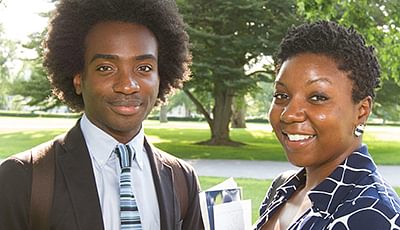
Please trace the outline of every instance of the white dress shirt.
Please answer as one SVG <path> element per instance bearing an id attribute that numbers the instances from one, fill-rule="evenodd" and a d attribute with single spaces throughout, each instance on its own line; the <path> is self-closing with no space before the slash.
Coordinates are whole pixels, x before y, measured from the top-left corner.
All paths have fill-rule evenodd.
<path id="1" fill-rule="evenodd" d="M 85 113 L 80 122 L 81 127 L 89 152 L 91 159 L 99 198 L 100 202 L 105 230 L 113 230 L 120 229 L 119 186 L 119 180 L 120 170 L 119 161 L 117 157 L 113 152 L 118 142 L 111 136 L 90 122 Z M 133 191 L 135 195 L 138 206 L 141 221 L 143 229 L 150 230 L 160 230 L 160 225 L 159 206 L 148 157 L 144 148 L 144 132 L 143 125 L 139 132 L 128 144 L 134 148 L 136 152 L 136 156 L 132 166 L 132 173 Z"/>

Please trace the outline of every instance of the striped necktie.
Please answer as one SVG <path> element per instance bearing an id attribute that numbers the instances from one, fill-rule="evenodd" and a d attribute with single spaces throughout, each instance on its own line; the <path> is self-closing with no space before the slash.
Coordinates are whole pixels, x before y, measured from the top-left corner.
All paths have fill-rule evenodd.
<path id="1" fill-rule="evenodd" d="M 132 160 L 135 159 L 135 150 L 128 145 L 118 144 L 115 151 L 120 161 L 121 170 L 120 181 L 120 210 L 121 230 L 142 229 L 141 221 L 140 220 L 140 216 L 135 197 L 132 190 L 131 172 Z"/>

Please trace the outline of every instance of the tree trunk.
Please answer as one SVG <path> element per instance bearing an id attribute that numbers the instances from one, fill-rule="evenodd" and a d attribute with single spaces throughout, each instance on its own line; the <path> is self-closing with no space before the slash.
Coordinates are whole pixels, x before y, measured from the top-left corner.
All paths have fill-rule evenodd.
<path id="1" fill-rule="evenodd" d="M 211 129 L 211 138 L 210 143 L 218 145 L 230 142 L 229 128 L 230 118 L 232 114 L 232 110 L 231 110 L 233 95 L 229 94 L 229 90 L 223 90 L 225 91 L 220 91 L 216 93 L 215 98 L 215 106 L 213 112 L 213 121 Z"/>
<path id="2" fill-rule="evenodd" d="M 230 134 L 229 125 L 232 114 L 232 103 L 234 94 L 228 89 L 226 90 L 222 90 L 216 91 L 215 98 L 215 105 L 213 111 L 213 120 L 211 130 L 211 139 L 205 143 L 212 145 L 220 145 L 239 146 L 243 143 L 232 141 L 230 138 Z"/>
<path id="3" fill-rule="evenodd" d="M 213 118 L 210 115 L 201 103 L 189 91 L 185 90 L 185 92 L 194 103 L 199 110 L 204 116 L 209 125 L 211 132 L 211 139 L 209 140 L 200 142 L 199 144 L 214 145 L 220 145 L 239 146 L 244 144 L 242 143 L 233 141 L 230 139 L 229 126 L 230 121 L 232 113 L 232 105 L 233 93 L 230 92 L 230 90 L 216 90 L 215 97 L 215 104 L 213 110 Z"/>
<path id="4" fill-rule="evenodd" d="M 246 123 L 245 119 L 246 113 L 246 105 L 244 97 L 244 95 L 240 95 L 233 98 L 232 114 L 231 125 L 232 128 L 246 128 Z"/>
<path id="5" fill-rule="evenodd" d="M 168 106 L 166 104 L 162 104 L 161 106 L 160 104 L 160 118 L 159 116 L 160 123 L 167 123 L 168 121 L 167 114 L 168 110 Z"/>

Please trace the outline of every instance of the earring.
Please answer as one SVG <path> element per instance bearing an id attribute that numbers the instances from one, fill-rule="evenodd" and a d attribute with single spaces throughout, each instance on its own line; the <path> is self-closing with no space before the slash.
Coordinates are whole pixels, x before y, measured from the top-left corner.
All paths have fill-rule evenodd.
<path id="1" fill-rule="evenodd" d="M 354 133 L 354 135 L 357 137 L 359 137 L 364 133 L 365 125 L 366 124 L 360 124 L 355 128 Z"/>

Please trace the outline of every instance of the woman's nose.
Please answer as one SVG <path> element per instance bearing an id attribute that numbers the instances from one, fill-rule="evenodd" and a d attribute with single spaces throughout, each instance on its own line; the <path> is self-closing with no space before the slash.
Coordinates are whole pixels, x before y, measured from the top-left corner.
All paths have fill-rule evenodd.
<path id="1" fill-rule="evenodd" d="M 292 100 L 287 103 L 287 104 L 283 109 L 280 116 L 280 120 L 286 123 L 300 122 L 304 121 L 306 116 L 304 104 L 292 99 Z"/>

